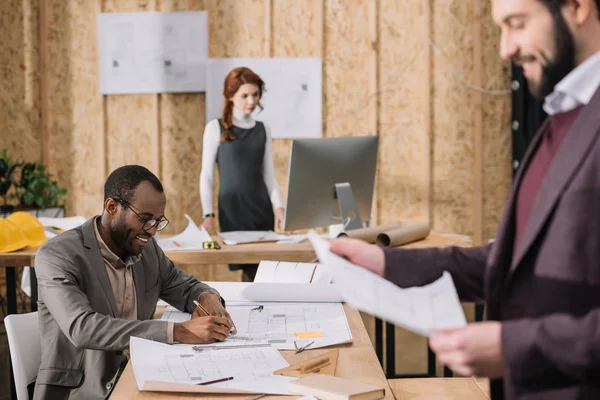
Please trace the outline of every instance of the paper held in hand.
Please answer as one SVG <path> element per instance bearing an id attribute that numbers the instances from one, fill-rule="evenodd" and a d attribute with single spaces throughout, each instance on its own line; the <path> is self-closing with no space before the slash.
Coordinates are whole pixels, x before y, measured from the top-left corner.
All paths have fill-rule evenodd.
<path id="1" fill-rule="evenodd" d="M 466 319 L 450 274 L 446 272 L 436 281 L 426 286 L 403 289 L 367 269 L 355 265 L 330 251 L 330 243 L 311 231 L 308 236 L 321 263 L 325 264 L 339 294 L 345 302 L 360 310 L 424 336 L 429 336 L 436 330 L 462 327 L 466 325 Z"/>

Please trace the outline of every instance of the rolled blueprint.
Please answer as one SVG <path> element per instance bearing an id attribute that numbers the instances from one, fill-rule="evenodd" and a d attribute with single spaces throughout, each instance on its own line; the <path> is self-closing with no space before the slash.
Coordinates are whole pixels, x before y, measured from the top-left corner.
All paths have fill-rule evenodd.
<path id="1" fill-rule="evenodd" d="M 378 235 L 385 232 L 398 229 L 403 226 L 400 224 L 387 224 L 368 228 L 355 229 L 340 233 L 337 237 L 348 237 L 360 239 L 365 241 L 369 243 L 375 243 Z"/>
<path id="2" fill-rule="evenodd" d="M 382 247 L 394 247 L 420 240 L 424 239 L 429 235 L 430 231 L 428 224 L 422 223 L 403 227 L 391 230 L 387 230 L 379 234 L 376 239 L 376 244 Z"/>

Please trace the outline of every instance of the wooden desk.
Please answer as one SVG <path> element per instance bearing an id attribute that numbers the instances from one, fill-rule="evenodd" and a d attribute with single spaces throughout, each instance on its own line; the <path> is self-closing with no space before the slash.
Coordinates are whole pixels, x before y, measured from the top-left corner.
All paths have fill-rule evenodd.
<path id="1" fill-rule="evenodd" d="M 485 386 L 487 380 L 476 380 L 472 378 L 460 378 L 427 378 L 405 379 L 396 379 L 388 381 L 396 400 L 485 400 L 489 399 L 489 389 Z"/>
<path id="2" fill-rule="evenodd" d="M 306 351 L 298 354 L 293 351 L 281 351 L 284 358 L 291 364 L 296 363 L 328 351 L 334 348 L 340 349 L 336 372 L 336 376 L 353 379 L 386 388 L 386 399 L 393 400 L 393 395 L 382 369 L 375 354 L 367 332 L 358 311 L 347 305 L 343 305 L 353 336 L 353 343 Z M 252 395 L 204 395 L 180 393 L 139 392 L 130 362 L 124 371 L 113 392 L 110 396 L 111 400 L 132 399 L 144 400 L 149 399 L 157 400 L 164 399 L 190 399 L 195 398 L 199 399 L 216 398 L 223 400 L 234 399 L 238 400 L 252 397 Z M 268 396 L 263 399 L 278 398 L 295 399 L 303 396 Z"/>
<path id="3" fill-rule="evenodd" d="M 316 256 L 309 240 L 298 244 L 257 243 L 236 245 L 232 246 L 224 245 L 221 238 L 215 238 L 221 245 L 221 250 L 192 250 L 166 251 L 166 255 L 174 262 L 179 265 L 200 264 L 256 264 L 263 260 L 309 262 L 313 261 Z M 471 241 L 459 235 L 445 235 L 437 233 L 431 233 L 426 239 L 406 245 L 405 247 L 446 247 L 452 245 L 469 246 Z"/>
<path id="4" fill-rule="evenodd" d="M 219 264 L 256 264 L 263 260 L 310 262 L 314 260 L 316 256 L 312 247 L 308 241 L 297 244 L 257 243 L 251 244 L 243 244 L 232 246 L 224 245 L 221 238 L 214 238 L 221 243 L 221 250 L 192 250 L 170 251 L 164 252 L 172 261 L 179 265 L 198 264 L 202 265 Z M 16 274 L 15 267 L 34 266 L 35 255 L 38 249 L 37 247 L 28 247 L 19 251 L 8 253 L 0 253 L 0 268 L 6 268 L 8 308 L 8 314 L 16 313 Z M 462 236 L 431 233 L 426 239 L 403 246 L 411 248 L 422 247 L 445 247 L 453 245 L 465 246 L 470 245 L 470 241 Z M 35 309 L 34 303 L 37 299 L 37 283 L 32 269 L 31 279 L 32 295 L 32 305 Z"/>
<path id="5" fill-rule="evenodd" d="M 7 314 L 12 314 L 17 313 L 16 273 L 16 267 L 33 266 L 35 257 L 38 247 L 27 247 L 16 252 L 6 253 L 0 253 L 0 268 L 5 268 L 6 278 Z M 30 275 L 31 295 L 32 302 L 31 303 L 32 311 L 37 311 L 37 282 L 33 268 Z"/>

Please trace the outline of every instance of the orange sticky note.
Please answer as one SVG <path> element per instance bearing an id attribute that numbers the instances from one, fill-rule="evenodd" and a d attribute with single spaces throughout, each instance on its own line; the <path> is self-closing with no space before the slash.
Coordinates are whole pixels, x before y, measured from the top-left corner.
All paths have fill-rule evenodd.
<path id="1" fill-rule="evenodd" d="M 295 335 L 296 336 L 301 339 L 315 338 L 319 338 L 323 337 L 323 334 L 321 332 L 315 331 L 311 331 L 313 332 L 296 332 Z"/>

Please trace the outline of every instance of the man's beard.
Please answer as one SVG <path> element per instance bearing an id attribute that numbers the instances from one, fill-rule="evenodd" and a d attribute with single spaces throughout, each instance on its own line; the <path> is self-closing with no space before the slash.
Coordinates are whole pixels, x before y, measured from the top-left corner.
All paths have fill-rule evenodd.
<path id="1" fill-rule="evenodd" d="M 136 255 L 131 245 L 129 240 L 131 229 L 128 229 L 124 213 L 121 214 L 115 226 L 111 226 L 110 231 L 110 236 L 112 241 L 121 249 L 125 251 L 125 256 L 130 255 Z"/>
<path id="2" fill-rule="evenodd" d="M 532 95 L 539 100 L 543 100 L 547 96 L 553 92 L 555 86 L 568 74 L 575 68 L 575 42 L 572 34 L 568 27 L 566 22 L 560 11 L 552 12 L 554 24 L 554 34 L 555 56 L 553 61 L 544 53 L 539 54 L 543 59 L 541 80 L 537 85 L 528 78 L 529 89 Z"/>

